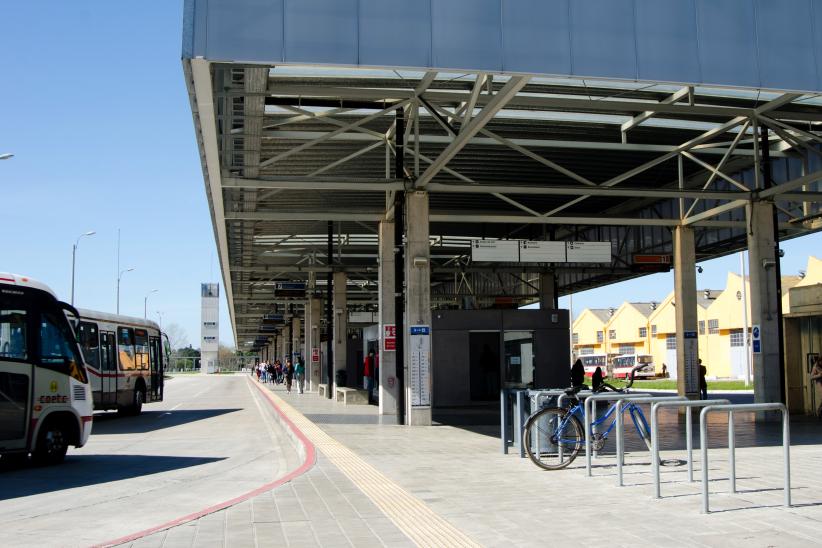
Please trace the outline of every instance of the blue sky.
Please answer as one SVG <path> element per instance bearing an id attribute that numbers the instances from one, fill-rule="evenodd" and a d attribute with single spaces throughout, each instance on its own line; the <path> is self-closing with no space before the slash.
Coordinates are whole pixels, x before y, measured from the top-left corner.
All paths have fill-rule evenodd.
<path id="1" fill-rule="evenodd" d="M 6 3 L 0 23 L 0 69 L 4 82 L 0 89 L 0 152 L 14 152 L 14 159 L 0 162 L 0 269 L 29 275 L 49 284 L 63 299 L 69 300 L 72 245 L 78 235 L 93 229 L 98 234 L 81 240 L 77 260 L 76 305 L 110 312 L 115 310 L 117 229 L 122 231 L 121 268 L 136 268 L 123 276 L 120 313 L 142 316 L 144 296 L 154 288 L 160 290 L 149 298 L 149 313 L 162 312 L 164 324 L 177 323 L 186 331 L 189 343 L 199 346 L 199 283 L 221 280 L 190 110 L 180 63 L 182 0 L 148 0 L 141 2 L 38 1 Z M 672 288 L 673 274 L 662 274 L 575 295 L 573 308 L 617 306 L 623 301 L 661 300 Z M 805 267 L 808 253 L 822 254 L 821 234 L 784 243 L 783 274 L 794 274 Z M 736 256 L 704 263 L 698 287 L 723 288 L 727 270 L 739 270 Z M 221 312 L 221 342 L 233 344 L 224 297 Z"/>

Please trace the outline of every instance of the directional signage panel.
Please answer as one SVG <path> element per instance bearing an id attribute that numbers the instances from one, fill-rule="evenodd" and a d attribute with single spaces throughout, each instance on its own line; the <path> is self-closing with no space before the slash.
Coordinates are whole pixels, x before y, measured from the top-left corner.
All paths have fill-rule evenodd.
<path id="1" fill-rule="evenodd" d="M 566 262 L 566 246 L 565 242 L 548 241 L 522 241 L 520 247 L 520 262 L 557 262 L 562 263 Z"/>
<path id="2" fill-rule="evenodd" d="M 520 244 L 518 240 L 473 240 L 471 245 L 472 251 L 472 261 L 503 262 L 520 262 L 519 254 Z"/>
<path id="3" fill-rule="evenodd" d="M 409 330 L 410 340 L 410 371 L 411 403 L 412 407 L 425 407 L 431 405 L 431 379 L 430 356 L 430 326 L 424 325 L 412 325 Z"/>
<path id="4" fill-rule="evenodd" d="M 567 246 L 567 262 L 582 263 L 611 263 L 611 242 L 566 242 Z"/>

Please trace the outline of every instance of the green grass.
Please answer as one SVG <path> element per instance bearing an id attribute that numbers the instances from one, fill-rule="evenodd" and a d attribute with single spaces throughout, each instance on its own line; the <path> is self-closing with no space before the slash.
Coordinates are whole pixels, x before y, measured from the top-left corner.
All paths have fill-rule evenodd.
<path id="1" fill-rule="evenodd" d="M 714 391 L 722 391 L 753 390 L 753 384 L 746 386 L 744 380 L 722 380 L 710 381 L 707 382 L 709 392 Z M 641 389 L 676 390 L 676 380 L 668 379 L 659 379 L 655 380 L 636 380 L 631 389 Z M 617 388 L 623 388 L 626 383 L 621 380 L 614 379 L 606 381 Z"/>

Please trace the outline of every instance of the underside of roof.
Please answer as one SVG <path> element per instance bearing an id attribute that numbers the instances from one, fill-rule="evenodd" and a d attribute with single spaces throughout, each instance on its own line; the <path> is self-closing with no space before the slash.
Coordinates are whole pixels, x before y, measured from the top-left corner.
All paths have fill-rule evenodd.
<path id="1" fill-rule="evenodd" d="M 300 281 L 320 291 L 329 270 L 349 273 L 348 300 L 350 310 L 376 310 L 378 222 L 392 219 L 395 193 L 420 189 L 429 192 L 432 299 L 434 307 L 491 306 L 496 303 L 523 304 L 537 300 L 540 273 L 554 271 L 560 295 L 637 276 L 632 257 L 638 254 L 671 254 L 671 230 L 680 224 L 694 227 L 699 261 L 746 247 L 745 205 L 756 199 L 776 202 L 781 239 L 819 230 L 822 102 L 812 93 L 590 79 L 466 70 L 371 69 L 270 63 L 254 64 L 186 58 L 183 62 L 201 152 L 206 186 L 237 345 L 258 344 L 272 334 L 262 321 L 263 315 L 299 313 L 305 299 L 277 295 L 277 283 Z M 484 239 L 611 241 L 613 258 L 609 264 L 548 264 L 480 263 L 471 260 L 471 240 Z M 329 234 L 334 252 L 328 256 Z"/>

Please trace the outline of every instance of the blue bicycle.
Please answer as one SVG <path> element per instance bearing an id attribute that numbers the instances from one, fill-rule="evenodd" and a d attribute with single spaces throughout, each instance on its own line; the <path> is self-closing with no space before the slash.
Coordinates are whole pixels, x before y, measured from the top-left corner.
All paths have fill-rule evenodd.
<path id="1" fill-rule="evenodd" d="M 526 452 L 533 463 L 546 470 L 558 470 L 566 467 L 574 460 L 585 443 L 584 412 L 583 403 L 575 396 L 585 386 L 576 386 L 566 390 L 566 394 L 571 395 L 569 408 L 547 407 L 536 412 L 529 417 L 524 426 L 524 440 Z M 591 424 L 599 431 L 592 436 L 592 448 L 600 451 L 616 423 L 616 402 L 600 417 L 595 419 Z M 651 450 L 650 431 L 648 423 L 640 407 L 627 400 L 622 411 L 629 413 L 637 433 Z M 631 370 L 627 386 L 623 389 L 618 389 L 604 382 L 594 382 L 594 392 L 627 392 L 633 383 L 635 372 L 645 366 L 638 366 Z M 604 430 L 600 427 L 610 420 L 610 424 Z"/>

